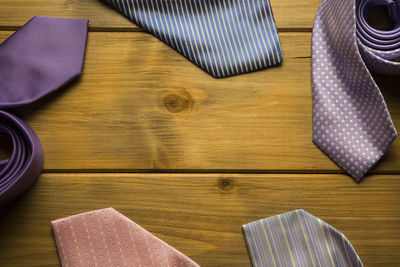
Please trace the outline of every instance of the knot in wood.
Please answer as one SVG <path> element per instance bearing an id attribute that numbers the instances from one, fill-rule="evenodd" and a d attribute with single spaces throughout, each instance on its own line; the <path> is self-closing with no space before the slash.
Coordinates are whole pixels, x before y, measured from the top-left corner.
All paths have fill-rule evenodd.
<path id="1" fill-rule="evenodd" d="M 189 97 L 183 94 L 175 93 L 171 94 L 169 94 L 164 98 L 163 103 L 165 107 L 169 112 L 173 113 L 186 112 L 190 111 L 191 107 L 191 102 L 192 102 Z"/>
<path id="2" fill-rule="evenodd" d="M 233 185 L 232 181 L 230 179 L 226 178 L 222 178 L 221 180 L 220 178 L 220 186 L 223 191 L 228 191 L 232 189 Z"/>

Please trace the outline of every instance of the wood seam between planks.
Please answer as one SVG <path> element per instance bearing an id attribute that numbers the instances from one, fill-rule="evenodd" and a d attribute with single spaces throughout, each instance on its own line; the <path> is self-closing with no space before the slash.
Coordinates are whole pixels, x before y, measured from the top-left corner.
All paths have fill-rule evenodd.
<path id="1" fill-rule="evenodd" d="M 128 28 L 124 27 L 122 28 L 114 27 L 116 28 L 110 27 L 89 27 L 89 32 L 145 32 L 147 31 L 143 28 Z M 278 28 L 278 32 L 290 32 L 294 33 L 305 32 L 312 32 L 312 28 Z M 23 26 L 10 26 L 0 25 L 0 31 L 16 31 Z"/>
<path id="2" fill-rule="evenodd" d="M 159 174 L 299 174 L 322 175 L 329 175 L 333 174 L 340 175 L 347 175 L 345 172 L 325 170 L 317 170 L 313 171 L 307 170 L 250 170 L 252 169 L 244 170 L 202 170 L 180 169 L 133 169 L 90 169 L 46 169 L 42 171 L 42 173 L 57 174 L 67 173 L 86 174 L 106 173 L 111 174 L 111 173 L 126 174 L 138 174 L 142 173 Z M 369 172 L 368 175 L 400 175 L 400 171 L 383 171 L 381 172 Z"/>

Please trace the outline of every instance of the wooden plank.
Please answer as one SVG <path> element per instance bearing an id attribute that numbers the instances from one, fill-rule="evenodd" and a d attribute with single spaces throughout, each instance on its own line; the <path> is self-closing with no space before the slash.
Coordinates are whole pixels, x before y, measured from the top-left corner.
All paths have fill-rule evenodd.
<path id="1" fill-rule="evenodd" d="M 312 125 L 310 67 L 310 33 L 281 33 L 285 62 L 278 67 L 225 79 L 214 79 L 173 50 L 149 34 L 139 32 L 131 33 L 95 33 L 89 34 L 87 54 L 83 75 L 80 80 L 58 93 L 32 106 L 14 111 L 33 127 L 42 141 L 46 157 L 45 168 L 49 170 L 141 171 L 158 169 L 165 170 L 208 171 L 212 170 L 237 171 L 245 170 L 260 171 L 271 171 L 340 172 L 339 168 L 311 142 Z M 387 156 L 377 168 L 377 172 L 400 172 L 400 142 L 395 142 Z M 396 124 L 400 123 L 400 101 L 394 90 L 396 83 L 391 84 L 384 79 L 387 89 L 383 92 L 388 96 L 388 103 Z M 12 32 L 0 32 L 0 38 L 4 39 Z"/>
<path id="2" fill-rule="evenodd" d="M 90 19 L 90 28 L 97 30 L 101 29 L 126 30 L 136 30 L 139 28 L 110 8 L 105 0 L 86 0 L 84 1 L 78 0 L 3 0 L 0 3 L 0 28 L 20 27 L 33 16 L 38 15 L 45 16 L 64 17 Z M 311 28 L 320 0 L 307 0 L 291 1 L 271 0 L 271 3 L 277 24 L 279 29 L 300 29 Z"/>
<path id="3" fill-rule="evenodd" d="M 345 175 L 308 175 L 202 174 L 44 174 L 32 190 L 1 212 L 0 233 L 0 263 L 7 266 L 52 266 L 58 263 L 58 259 L 50 225 L 51 220 L 87 211 L 111 206 L 192 258 L 202 266 L 251 266 L 241 231 L 241 225 L 262 218 L 301 208 L 306 210 L 330 224 L 342 232 L 349 238 L 366 266 L 397 266 L 400 261 L 400 198 L 400 176 L 382 175 L 371 176 L 358 185 Z"/>

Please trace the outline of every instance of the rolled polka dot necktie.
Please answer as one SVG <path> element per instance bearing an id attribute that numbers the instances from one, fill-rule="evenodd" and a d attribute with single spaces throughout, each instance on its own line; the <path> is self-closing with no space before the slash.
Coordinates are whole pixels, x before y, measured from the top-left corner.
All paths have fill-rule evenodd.
<path id="1" fill-rule="evenodd" d="M 254 267 L 281 266 L 336 267 L 362 267 L 363 265 L 352 245 L 344 235 L 328 224 L 318 218 L 303 210 L 294 211 L 256 221 L 243 226 L 243 231 L 252 263 Z"/>
<path id="2" fill-rule="evenodd" d="M 107 0 L 117 9 L 136 24 L 142 27 L 175 49 L 195 64 L 213 76 L 220 78 L 253 71 L 282 63 L 283 58 L 277 30 L 269 0 L 223 0 L 219 1 L 179 0 Z"/>
<path id="3" fill-rule="evenodd" d="M 58 89 L 68 82 L 81 74 L 86 44 L 88 20 L 84 20 L 46 17 L 34 17 L 21 28 L 0 45 L 0 109 L 12 108 L 27 105 Z M 24 122 L 11 113 L 0 110 L 0 138 L 8 140 L 13 146 L 10 158 L 0 161 L 0 206 L 17 197 L 29 188 L 39 177 L 43 166 L 44 157 L 40 141 L 32 129 Z"/>
<path id="4" fill-rule="evenodd" d="M 52 226 L 60 259 L 63 266 L 140 266 L 157 267 L 161 266 L 198 267 L 200 266 L 189 258 L 163 241 L 159 239 L 123 215 L 111 208 L 108 208 L 84 213 L 53 221 Z"/>
<path id="5" fill-rule="evenodd" d="M 400 2 L 388 0 L 345 0 L 341 1 L 329 0 L 323 0 L 316 16 L 314 26 L 312 40 L 312 72 L 313 94 L 313 142 L 347 172 L 358 181 L 373 167 L 385 153 L 397 136 L 397 133 L 382 94 L 369 71 L 393 75 L 400 75 L 400 63 L 395 61 L 400 55 Z M 369 10 L 378 6 L 386 6 L 396 25 L 394 29 L 390 31 L 376 30 L 366 22 L 366 15 Z"/>

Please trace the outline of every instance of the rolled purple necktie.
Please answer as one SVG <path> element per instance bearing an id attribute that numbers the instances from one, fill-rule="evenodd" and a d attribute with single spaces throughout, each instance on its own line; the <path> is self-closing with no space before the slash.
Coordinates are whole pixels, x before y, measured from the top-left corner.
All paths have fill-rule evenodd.
<path id="1" fill-rule="evenodd" d="M 24 122 L 12 114 L 0 110 L 0 137 L 6 138 L 11 140 L 14 149 L 10 158 L 11 159 L 0 161 L 0 203 L 4 203 L 16 197 L 20 194 L 28 189 L 36 180 L 39 176 L 41 172 L 43 164 L 43 151 L 39 139 L 32 129 Z"/>
<path id="2" fill-rule="evenodd" d="M 362 43 L 367 47 L 380 51 L 386 51 L 395 49 L 400 48 L 400 1 L 390 0 L 370 0 L 368 1 L 365 0 L 357 2 L 356 14 L 357 22 L 357 36 Z M 366 16 L 369 10 L 382 6 L 386 6 L 388 14 L 393 20 L 396 25 L 394 29 L 387 31 L 376 29 L 369 25 L 366 20 Z"/>
<path id="3" fill-rule="evenodd" d="M 21 28 L 0 45 L 0 109 L 22 106 L 31 103 L 56 90 L 81 74 L 86 45 L 88 20 L 44 17 L 34 17 Z M 34 183 L 40 175 L 43 165 L 43 152 L 39 139 L 31 128 L 17 117 L 4 111 L 0 111 L 0 138 L 8 139 L 12 142 L 13 148 L 10 159 L 0 161 L 0 205 L 4 204 L 20 195 Z"/>

